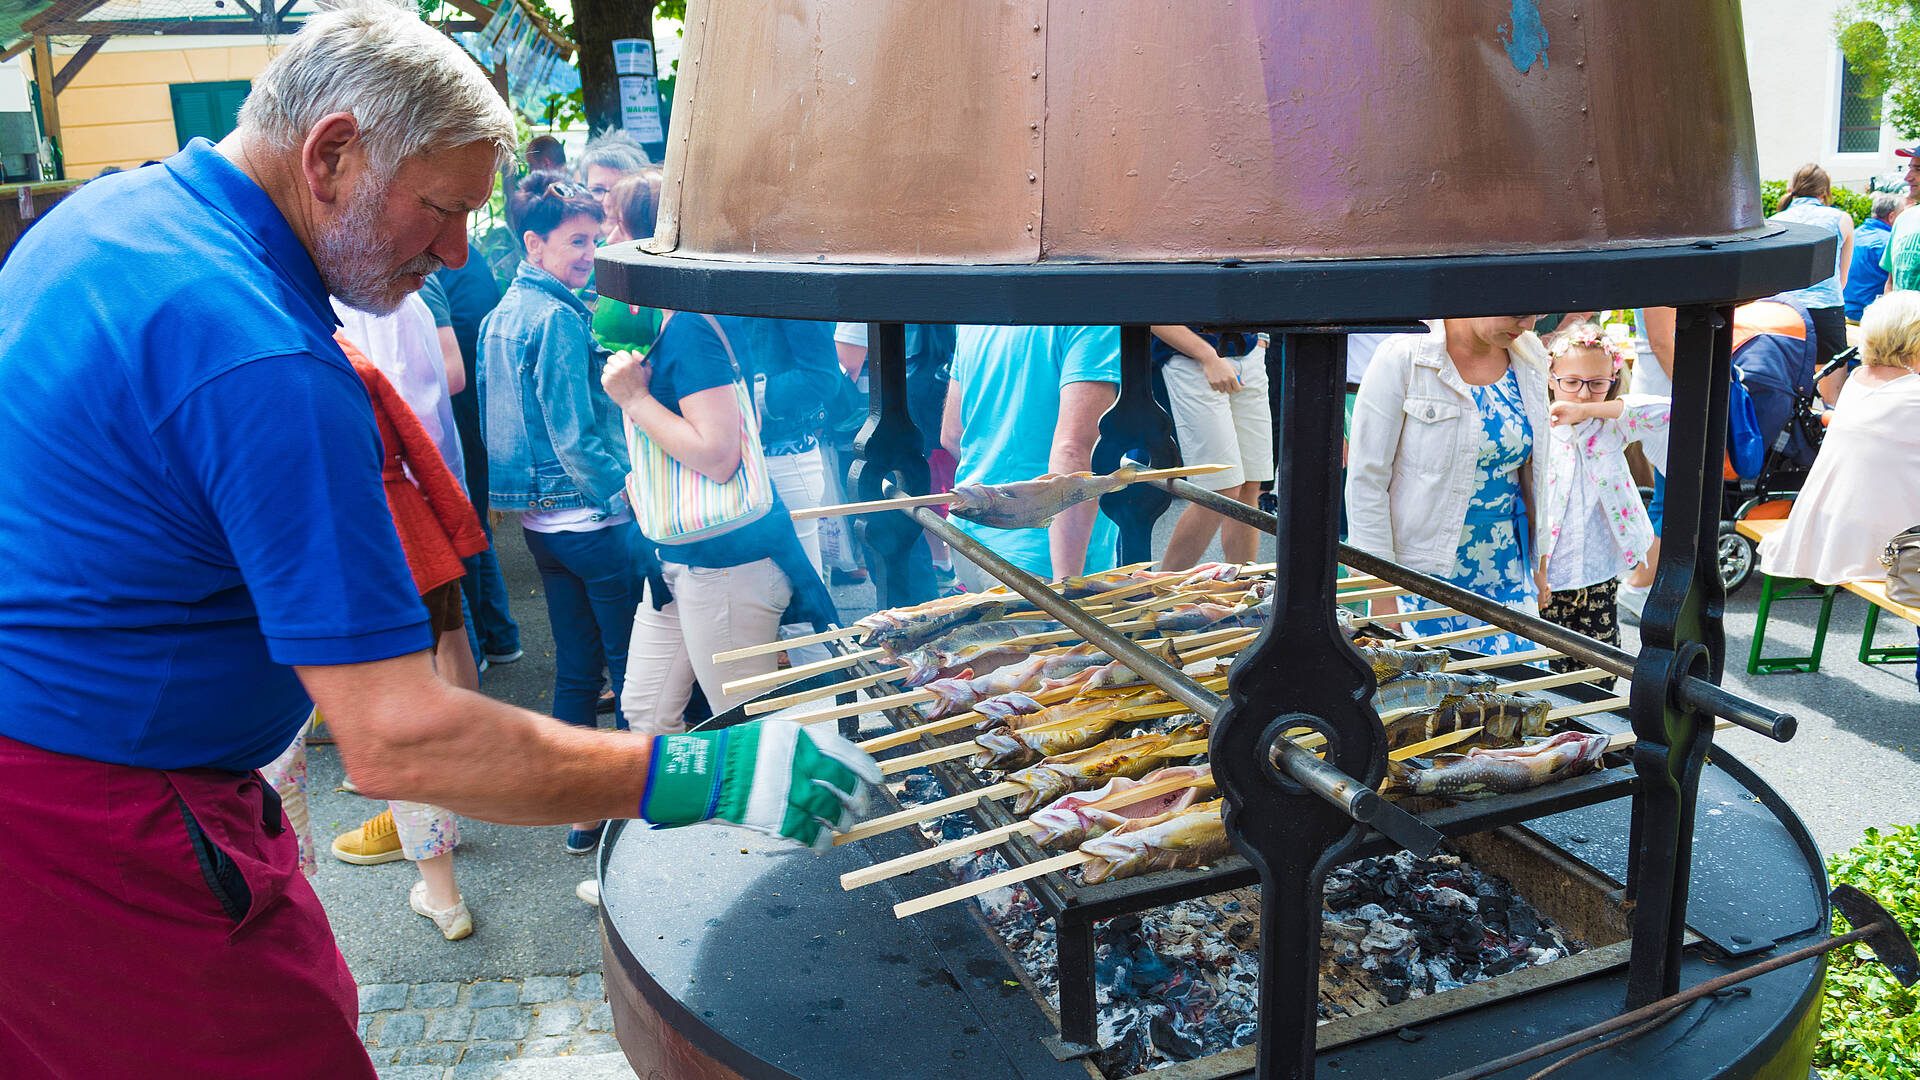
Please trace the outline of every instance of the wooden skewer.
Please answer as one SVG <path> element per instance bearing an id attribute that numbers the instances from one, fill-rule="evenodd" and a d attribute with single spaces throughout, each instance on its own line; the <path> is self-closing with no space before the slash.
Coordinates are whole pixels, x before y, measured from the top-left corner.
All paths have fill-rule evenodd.
<path id="1" fill-rule="evenodd" d="M 891 775 L 921 767 L 972 755 L 982 749 L 976 743 L 966 742 L 931 749 L 880 762 L 883 774 Z M 1125 720 L 1147 720 L 1180 715 L 1191 711 L 1190 706 L 1177 702 L 1168 702 L 1128 711 Z"/>
<path id="2" fill-rule="evenodd" d="M 1401 761 L 1416 757 L 1420 757 L 1466 740 L 1480 733 L 1483 729 L 1479 725 L 1444 734 L 1390 752 L 1389 756 L 1390 760 Z"/>
<path id="3" fill-rule="evenodd" d="M 1554 674 L 1532 679 L 1505 684 L 1499 688 L 1499 693 L 1519 693 L 1556 687 L 1579 683 L 1589 683 L 1602 678 L 1612 677 L 1610 672 L 1599 668 L 1586 668 L 1571 672 Z"/>
<path id="4" fill-rule="evenodd" d="M 1405 639 L 1389 645 L 1394 648 L 1435 647 L 1492 635 L 1502 632 L 1497 628 L 1483 623 L 1475 626 L 1420 637 Z"/>
<path id="5" fill-rule="evenodd" d="M 919 496 L 912 496 L 795 510 L 791 512 L 794 521 L 820 517 L 839 516 L 950 503 L 960 497 L 951 491 Z M 1199 475 L 1223 471 L 1229 466 L 1216 464 L 1201 464 L 1162 469 L 1136 469 L 1124 467 L 1109 475 L 1122 478 L 1123 484 Z"/>
<path id="6" fill-rule="evenodd" d="M 958 901 L 974 897 L 1001 887 L 1086 863 L 1096 857 L 1074 850 L 1029 864 L 1009 871 L 922 896 L 896 905 L 894 909 L 896 916 L 902 919 Z"/>
<path id="7" fill-rule="evenodd" d="M 971 711 L 878 736 L 856 745 L 870 754 L 920 740 L 927 736 L 964 728 L 979 721 L 978 712 Z M 1182 644 L 1202 643 L 1204 647 L 1181 650 L 1183 661 L 1191 663 L 1232 652 L 1250 642 L 1257 632 L 1237 629 L 1199 632 L 1184 639 L 1171 639 L 1179 649 Z M 1079 686 L 1057 687 L 1033 696 L 1044 706 L 1065 702 L 1083 694 Z M 1141 686 L 1126 686 L 1093 692 L 1094 697 L 1110 693 L 1115 697 L 1142 691 Z M 1161 642 L 1142 642 L 1143 647 L 1153 648 Z"/>
<path id="8" fill-rule="evenodd" d="M 842 888 L 849 890 L 991 847 L 1003 840 L 1039 829 L 1029 820 L 1022 820 L 977 834 L 961 838 L 845 874 L 841 879 Z M 1093 805 L 1101 809 L 1115 809 L 1136 804 L 1190 786 L 1213 787 L 1213 779 L 1209 776 L 1199 781 L 1184 777 L 1175 777 L 1146 783 L 1115 794 Z"/>
<path id="9" fill-rule="evenodd" d="M 1441 607 L 1430 609 L 1377 616 L 1356 617 L 1363 623 L 1372 623 L 1382 625 L 1389 625 L 1429 619 L 1457 616 L 1464 614 L 1456 609 Z M 1504 632 L 1494 627 L 1489 627 L 1473 636 L 1488 636 Z"/>
<path id="10" fill-rule="evenodd" d="M 1624 696 L 1615 696 L 1600 700 L 1564 707 L 1550 711 L 1547 717 L 1548 721 L 1570 718 L 1614 710 L 1628 705 L 1629 699 Z"/>
<path id="11" fill-rule="evenodd" d="M 1004 781 L 977 790 L 965 792 L 929 803 L 908 807 L 900 811 L 865 821 L 835 836 L 833 842 L 836 846 L 967 809 L 985 799 L 998 798 L 1017 794 L 1026 789 L 1021 784 Z"/>
<path id="12" fill-rule="evenodd" d="M 806 665 L 784 669 L 725 683 L 722 688 L 724 694 L 733 697 L 743 694 L 756 695 L 785 684 L 815 675 L 852 666 L 863 660 L 885 655 L 885 649 L 868 649 L 836 658 L 829 658 Z M 1128 633 L 1151 628 L 1154 621 L 1140 616 L 1187 601 L 1187 594 L 1169 594 L 1133 605 L 1123 606 L 1111 611 L 1100 611 L 1097 607 L 1085 609 L 1117 632 Z M 1069 629 L 1020 636 L 1001 643 L 1006 646 L 1024 646 L 1079 640 L 1080 634 Z M 827 691 L 823 688 L 813 696 L 827 696 Z M 754 708 L 751 714 L 767 710 Z"/>
<path id="13" fill-rule="evenodd" d="M 1409 590 L 1396 586 L 1386 585 L 1343 593 L 1336 592 L 1336 603 L 1343 604 L 1382 598 L 1393 597 L 1407 594 Z"/>
<path id="14" fill-rule="evenodd" d="M 1549 648 L 1541 648 L 1526 652 L 1514 654 L 1473 657 L 1469 659 L 1450 661 L 1444 669 L 1449 672 L 1470 671 L 1558 658 L 1564 654 Z"/>

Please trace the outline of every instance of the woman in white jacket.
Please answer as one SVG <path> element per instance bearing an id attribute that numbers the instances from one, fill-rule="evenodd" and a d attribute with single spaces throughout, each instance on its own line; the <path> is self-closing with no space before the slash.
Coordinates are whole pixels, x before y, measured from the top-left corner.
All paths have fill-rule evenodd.
<path id="1" fill-rule="evenodd" d="M 1443 320 L 1430 334 L 1400 336 L 1380 346 L 1360 385 L 1353 418 L 1346 494 L 1350 544 L 1522 610 L 1537 612 L 1539 563 L 1535 556 L 1544 532 L 1546 469 L 1535 467 L 1533 449 L 1548 440 L 1547 356 L 1528 316 Z M 1530 647 L 1512 634 L 1491 634 L 1460 645 L 1502 655 Z M 1422 635 L 1463 628 L 1475 622 L 1464 616 L 1414 622 L 1411 632 Z M 1402 597 L 1401 610 L 1412 611 L 1436 605 Z"/>

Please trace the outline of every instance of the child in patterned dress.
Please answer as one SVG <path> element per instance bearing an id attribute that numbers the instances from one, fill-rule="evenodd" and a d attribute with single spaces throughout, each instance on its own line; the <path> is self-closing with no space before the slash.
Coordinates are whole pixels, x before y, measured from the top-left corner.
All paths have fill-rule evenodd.
<path id="1" fill-rule="evenodd" d="M 1619 644 L 1616 598 L 1618 576 L 1645 563 L 1654 532 L 1628 468 L 1624 452 L 1628 444 L 1667 427 L 1671 418 L 1668 398 L 1619 395 L 1621 370 L 1629 346 L 1609 340 L 1590 322 L 1563 334 L 1552 346 L 1549 467 L 1545 535 L 1540 556 L 1545 564 L 1548 595 L 1541 598 L 1542 617 L 1608 644 Z M 1564 657 L 1551 662 L 1556 671 L 1574 671 L 1580 663 Z"/>

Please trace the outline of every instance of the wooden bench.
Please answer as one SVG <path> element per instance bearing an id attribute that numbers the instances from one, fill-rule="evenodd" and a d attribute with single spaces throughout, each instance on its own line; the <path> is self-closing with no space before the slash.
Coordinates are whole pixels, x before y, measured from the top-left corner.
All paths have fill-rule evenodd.
<path id="1" fill-rule="evenodd" d="M 1871 664 L 1902 664 L 1914 662 L 1920 651 L 1916 646 L 1878 646 L 1874 642 L 1882 610 L 1920 627 L 1920 608 L 1903 605 L 1888 598 L 1886 581 L 1860 581 L 1838 586 L 1823 586 L 1806 579 L 1782 579 L 1762 572 L 1762 592 L 1747 667 L 1749 674 L 1818 671 L 1821 661 L 1832 609 L 1837 592 L 1844 589 L 1870 602 L 1859 652 L 1860 662 Z M 1820 600 L 1821 606 L 1810 655 L 1787 657 L 1764 657 L 1762 653 L 1766 627 L 1774 600 Z M 1757 543 L 1786 525 L 1785 519 L 1738 521 L 1735 530 Z"/>

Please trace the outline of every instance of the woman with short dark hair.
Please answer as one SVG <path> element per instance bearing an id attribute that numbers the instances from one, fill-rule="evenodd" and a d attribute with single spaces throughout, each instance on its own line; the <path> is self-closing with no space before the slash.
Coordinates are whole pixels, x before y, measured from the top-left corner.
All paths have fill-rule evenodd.
<path id="1" fill-rule="evenodd" d="M 494 510 L 519 514 L 523 535 L 540 572 L 555 644 L 554 717 L 577 726 L 593 727 L 605 667 L 617 696 L 624 682 L 629 632 L 641 589 L 631 561 L 636 532 L 624 488 L 629 465 L 619 411 L 600 388 L 606 353 L 593 346 L 587 308 L 574 293 L 589 281 L 604 213 L 600 202 L 558 173 L 534 173 L 522 179 L 508 200 L 508 217 L 523 242 L 524 257 L 499 304 L 480 324 L 481 400 L 489 463 L 489 503 Z M 596 847 L 602 822 L 575 823 L 566 850 L 585 855 Z"/>

